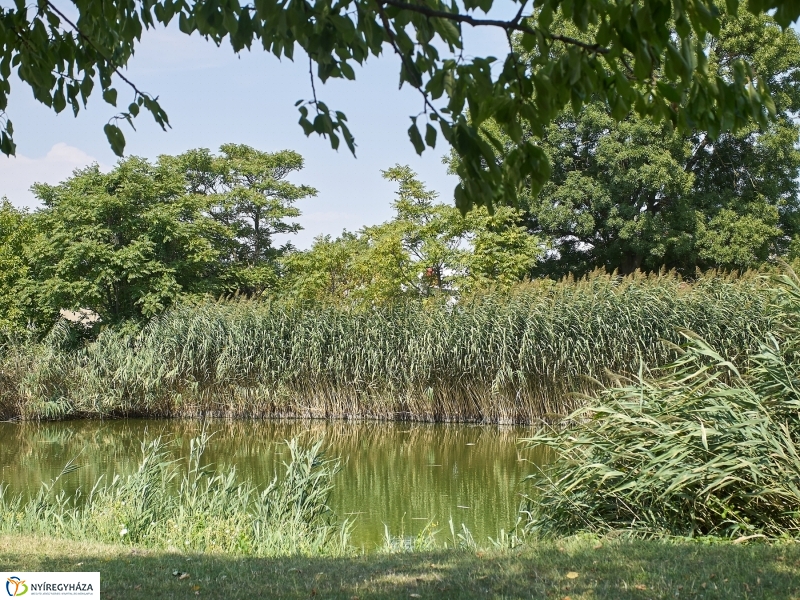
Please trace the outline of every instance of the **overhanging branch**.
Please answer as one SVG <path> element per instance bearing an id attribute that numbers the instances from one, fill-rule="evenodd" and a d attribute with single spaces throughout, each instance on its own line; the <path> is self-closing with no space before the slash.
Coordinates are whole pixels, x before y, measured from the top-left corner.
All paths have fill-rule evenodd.
<path id="1" fill-rule="evenodd" d="M 508 32 L 516 31 L 533 35 L 542 35 L 551 40 L 579 47 L 591 53 L 602 54 L 608 54 L 610 50 L 598 44 L 590 44 L 571 37 L 551 33 L 530 27 L 521 23 L 521 13 L 510 21 L 487 19 L 477 19 L 471 16 L 433 9 L 423 5 L 412 4 L 398 0 L 377 0 L 381 4 L 414 12 L 433 18 L 440 18 L 459 23 L 464 23 L 474 27 L 483 26 L 498 27 Z"/>

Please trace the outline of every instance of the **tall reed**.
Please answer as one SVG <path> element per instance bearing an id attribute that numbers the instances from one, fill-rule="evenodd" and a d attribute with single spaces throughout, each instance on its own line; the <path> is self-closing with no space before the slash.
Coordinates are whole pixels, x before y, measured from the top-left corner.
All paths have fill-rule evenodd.
<path id="1" fill-rule="evenodd" d="M 774 335 L 769 335 L 749 361 L 730 359 L 694 334 L 687 334 L 688 346 L 679 359 L 654 377 L 643 377 L 602 390 L 598 398 L 571 415 L 572 427 L 541 432 L 527 441 L 530 445 L 551 447 L 560 459 L 533 477 L 534 489 L 528 508 L 530 530 L 560 534 L 584 530 L 596 531 L 625 530 L 642 535 L 708 535 L 732 537 L 800 535 L 800 281 L 791 274 L 783 276 L 775 296 L 778 327 Z"/>
<path id="2" fill-rule="evenodd" d="M 224 473 L 202 463 L 209 437 L 204 434 L 192 440 L 188 463 L 177 463 L 169 458 L 165 442 L 160 438 L 142 444 L 142 458 L 138 471 L 125 477 L 117 476 L 110 480 L 99 478 L 90 491 L 56 492 L 55 481 L 43 485 L 34 497 L 10 496 L 6 488 L 0 487 L 0 532 L 39 533 L 61 537 L 131 544 L 139 546 L 200 552 L 221 552 L 250 555 L 323 554 L 341 555 L 349 550 L 349 523 L 336 523 L 328 503 L 332 487 L 331 480 L 339 468 L 339 461 L 324 458 L 320 441 L 309 447 L 301 447 L 295 439 L 287 443 L 291 457 L 281 478 L 276 477 L 263 489 L 248 481 L 238 482 L 234 467 Z M 63 478 L 78 467 L 70 461 L 59 476 Z"/>
<path id="3" fill-rule="evenodd" d="M 688 285 L 672 274 L 620 277 L 596 274 L 579 281 L 541 281 L 521 286 L 508 293 L 486 293 L 451 304 L 411 304 L 369 309 L 292 305 L 280 302 L 238 301 L 179 307 L 149 323 L 137 336 L 107 330 L 94 342 L 75 352 L 61 351 L 68 332 L 63 324 L 34 350 L 25 350 L 30 358 L 26 370 L 5 386 L 6 405 L 23 418 L 57 418 L 69 416 L 206 414 L 252 416 L 356 417 L 525 423 L 574 409 L 579 403 L 571 393 L 589 391 L 610 372 L 636 373 L 642 364 L 656 367 L 676 358 L 674 351 L 660 342 L 664 339 L 678 342 L 681 327 L 696 331 L 728 354 L 739 355 L 755 348 L 770 327 L 767 291 L 758 276 L 726 277 L 711 273 Z M 3 360 L 7 363 L 23 350 L 8 350 Z"/>

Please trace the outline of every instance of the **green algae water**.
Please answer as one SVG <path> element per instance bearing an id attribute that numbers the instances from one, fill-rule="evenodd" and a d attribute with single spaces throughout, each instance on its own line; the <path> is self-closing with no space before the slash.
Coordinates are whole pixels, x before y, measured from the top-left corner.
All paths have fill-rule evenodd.
<path id="1" fill-rule="evenodd" d="M 309 443 L 323 438 L 328 456 L 342 459 L 342 469 L 335 479 L 331 505 L 339 518 L 353 521 L 352 543 L 369 551 L 383 544 L 385 532 L 411 539 L 424 530 L 439 530 L 439 538 L 450 537 L 449 519 L 459 531 L 464 523 L 479 544 L 514 526 L 524 486 L 520 482 L 548 458 L 542 453 L 523 449 L 516 441 L 531 433 L 531 429 L 477 425 L 431 424 L 374 422 L 178 420 L 137 420 L 71 421 L 48 423 L 0 423 L 0 481 L 13 493 L 34 493 L 43 482 L 50 482 L 71 458 L 81 467 L 64 478 L 62 485 L 69 493 L 80 487 L 87 493 L 98 477 L 128 474 L 139 465 L 141 442 L 158 436 L 175 441 L 175 459 L 187 459 L 190 439 L 205 429 L 213 435 L 204 460 L 224 472 L 235 466 L 237 477 L 250 479 L 260 486 L 267 485 L 289 457 L 285 441 L 296 436 Z"/>

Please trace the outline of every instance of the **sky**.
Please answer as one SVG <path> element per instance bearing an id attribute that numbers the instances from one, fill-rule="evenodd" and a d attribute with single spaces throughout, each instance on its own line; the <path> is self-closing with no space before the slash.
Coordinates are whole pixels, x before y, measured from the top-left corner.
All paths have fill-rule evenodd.
<path id="1" fill-rule="evenodd" d="M 298 202 L 303 230 L 291 239 L 298 248 L 308 248 L 317 234 L 339 235 L 344 228 L 352 231 L 391 219 L 395 185 L 382 179 L 380 171 L 398 164 L 409 164 L 429 187 L 439 193 L 442 201 L 450 201 L 457 181 L 441 161 L 447 150 L 440 135 L 437 147 L 418 156 L 408 140 L 409 117 L 422 111 L 422 100 L 418 92 L 406 86 L 398 90 L 398 58 L 387 53 L 356 70 L 356 82 L 330 81 L 324 86 L 317 81 L 317 97 L 333 109 L 345 111 L 357 144 L 355 159 L 343 145 L 338 152 L 331 149 L 328 141 L 313 134 L 307 139 L 299 125 L 295 101 L 312 97 L 306 56 L 297 52 L 295 62 L 280 60 L 260 49 L 235 55 L 226 42 L 219 48 L 197 36 L 189 37 L 172 28 L 146 32 L 125 74 L 141 89 L 158 97 L 170 120 L 171 129 L 164 133 L 143 110 L 135 122 L 136 132 L 122 124 L 127 142 L 125 154 L 155 159 L 159 154 L 177 154 L 193 148 L 207 148 L 217 152 L 222 143 L 243 143 L 263 151 L 295 150 L 305 157 L 305 170 L 290 176 L 291 181 L 316 187 L 319 195 Z M 37 201 L 29 189 L 34 182 L 57 183 L 69 177 L 73 170 L 96 162 L 106 171 L 117 162 L 101 128 L 118 110 L 104 102 L 99 93 L 90 97 L 87 109 L 74 118 L 69 108 L 58 115 L 34 100 L 30 88 L 13 78 L 7 114 L 13 123 L 17 152 L 16 157 L 0 157 L 0 194 L 19 207 L 37 207 Z M 507 50 L 505 36 L 488 28 L 465 31 L 466 55 L 504 55 Z M 134 94 L 118 81 L 119 106 L 127 106 Z"/>

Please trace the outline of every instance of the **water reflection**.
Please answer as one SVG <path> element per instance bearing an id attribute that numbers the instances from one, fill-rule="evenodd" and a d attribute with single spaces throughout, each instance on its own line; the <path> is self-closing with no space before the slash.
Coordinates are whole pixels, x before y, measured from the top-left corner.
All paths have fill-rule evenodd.
<path id="1" fill-rule="evenodd" d="M 186 459 L 190 440 L 205 427 L 213 436 L 206 459 L 223 468 L 235 466 L 239 478 L 250 477 L 263 484 L 270 480 L 288 457 L 283 441 L 298 435 L 311 441 L 324 437 L 330 455 L 340 456 L 345 463 L 336 480 L 333 501 L 336 513 L 355 520 L 353 543 L 371 549 L 382 542 L 385 523 L 394 534 L 416 535 L 432 519 L 445 534 L 450 516 L 458 529 L 463 522 L 480 543 L 514 523 L 519 502 L 520 480 L 546 459 L 543 454 L 519 448 L 516 439 L 529 433 L 529 429 L 491 426 L 362 422 L 357 423 L 314 421 L 239 421 L 121 420 L 47 423 L 0 423 L 0 481 L 14 492 L 28 492 L 53 479 L 69 459 L 76 457 L 81 468 L 68 476 L 63 485 L 69 492 L 80 486 L 87 490 L 101 474 L 107 477 L 130 472 L 139 464 L 141 440 L 161 435 L 175 440 L 175 459 Z"/>

